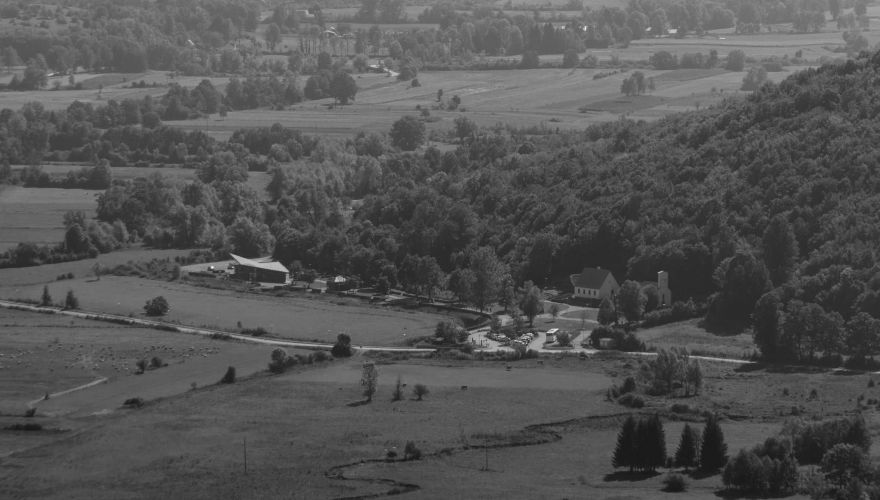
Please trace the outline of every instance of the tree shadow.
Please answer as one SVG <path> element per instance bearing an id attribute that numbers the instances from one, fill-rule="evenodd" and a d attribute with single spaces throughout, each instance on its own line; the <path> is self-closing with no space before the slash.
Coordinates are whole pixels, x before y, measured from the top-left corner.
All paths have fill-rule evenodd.
<path id="1" fill-rule="evenodd" d="M 364 405 L 371 403 L 371 401 L 369 400 L 363 399 L 365 400 L 356 401 L 348 403 L 347 404 L 348 407 L 356 407 Z"/>
<path id="2" fill-rule="evenodd" d="M 714 324 L 702 319 L 697 324 L 697 326 L 704 329 L 709 333 L 719 336 L 735 336 L 743 333 L 750 328 L 750 323 L 747 321 L 732 321 L 721 324 Z"/>
<path id="3" fill-rule="evenodd" d="M 696 469 L 690 471 L 689 476 L 690 477 L 695 480 L 699 480 L 720 474 L 718 470 L 708 471 Z"/>
<path id="4" fill-rule="evenodd" d="M 740 373 L 745 373 L 763 370 L 766 370 L 769 366 L 765 364 L 760 362 L 756 362 L 754 363 L 742 364 L 733 369 L 734 371 Z"/>
<path id="5" fill-rule="evenodd" d="M 656 471 L 617 471 L 612 473 L 607 474 L 603 477 L 603 481 L 608 482 L 627 481 L 632 482 L 646 480 L 660 475 L 660 473 Z"/>

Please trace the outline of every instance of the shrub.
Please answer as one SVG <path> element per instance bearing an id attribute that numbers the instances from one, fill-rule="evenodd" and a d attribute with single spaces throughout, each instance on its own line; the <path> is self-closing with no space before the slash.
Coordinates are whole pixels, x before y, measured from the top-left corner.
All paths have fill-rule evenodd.
<path id="1" fill-rule="evenodd" d="M 571 347 L 571 333 L 563 331 L 557 334 L 557 342 L 559 346 L 566 346 Z"/>
<path id="2" fill-rule="evenodd" d="M 287 352 L 281 348 L 276 348 L 271 352 L 268 368 L 272 373 L 283 373 L 289 365 L 289 357 Z"/>
<path id="3" fill-rule="evenodd" d="M 150 363 L 150 367 L 153 368 L 160 368 L 164 366 L 165 366 L 161 358 L 155 356 L 151 358 Z"/>
<path id="4" fill-rule="evenodd" d="M 631 393 L 627 393 L 619 397 L 617 401 L 620 404 L 632 408 L 643 408 L 645 405 L 644 399 L 637 395 Z"/>
<path id="5" fill-rule="evenodd" d="M 129 398 L 124 401 L 123 406 L 133 408 L 141 408 L 144 404 L 144 400 L 138 396 L 133 398 Z"/>
<path id="6" fill-rule="evenodd" d="M 42 425 L 37 423 L 28 423 L 22 424 L 13 424 L 4 428 L 7 430 L 18 431 L 39 431 L 43 429 Z"/>
<path id="7" fill-rule="evenodd" d="M 265 328 L 261 327 L 257 327 L 255 328 L 248 328 L 242 329 L 242 334 L 250 335 L 254 337 L 258 337 L 263 336 L 269 333 Z"/>
<path id="8" fill-rule="evenodd" d="M 137 369 L 138 367 L 139 371 L 138 373 L 144 373 L 148 365 L 147 360 L 145 359 L 141 359 L 136 362 Z"/>
<path id="9" fill-rule="evenodd" d="M 664 491 L 669 492 L 682 492 L 686 491 L 688 484 L 685 478 L 682 474 L 674 473 L 669 473 L 663 480 L 664 487 Z"/>
<path id="10" fill-rule="evenodd" d="M 629 393 L 635 391 L 637 387 L 634 377 L 630 376 L 625 379 L 623 384 L 621 388 L 621 393 L 626 394 L 624 393 Z"/>
<path id="11" fill-rule="evenodd" d="M 319 350 L 315 352 L 314 352 L 312 357 L 313 357 L 314 362 L 323 362 L 327 361 L 331 359 L 331 355 L 324 351 Z"/>
<path id="12" fill-rule="evenodd" d="M 72 310 L 79 309 L 79 302 L 73 291 L 74 290 L 69 290 L 66 295 L 65 300 L 64 308 L 68 310 Z"/>
<path id="13" fill-rule="evenodd" d="M 168 303 L 166 299 L 162 296 L 158 296 L 154 298 L 147 301 L 144 307 L 145 312 L 149 316 L 163 316 L 168 312 L 170 308 Z"/>
<path id="14" fill-rule="evenodd" d="M 416 384 L 413 389 L 413 393 L 417 398 L 418 402 L 422 400 L 423 396 L 427 395 L 429 392 L 428 388 L 423 384 Z"/>
<path id="15" fill-rule="evenodd" d="M 219 382 L 222 384 L 233 384 L 236 380 L 236 371 L 233 366 L 229 366 L 226 372 Z"/>
<path id="16" fill-rule="evenodd" d="M 342 333 L 337 336 L 337 340 L 331 350 L 331 354 L 335 357 L 350 357 L 352 354 L 351 345 L 351 339 L 349 335 Z"/>
<path id="17" fill-rule="evenodd" d="M 404 451 L 404 460 L 419 460 L 421 457 L 421 452 L 416 446 L 413 441 L 407 441 Z"/>

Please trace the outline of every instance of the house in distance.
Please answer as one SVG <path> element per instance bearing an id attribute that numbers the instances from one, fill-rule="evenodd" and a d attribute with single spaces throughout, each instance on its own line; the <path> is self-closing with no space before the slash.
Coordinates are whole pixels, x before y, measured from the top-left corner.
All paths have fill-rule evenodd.
<path id="1" fill-rule="evenodd" d="M 580 274 L 574 274 L 570 276 L 570 281 L 574 289 L 573 294 L 573 298 L 584 299 L 597 302 L 605 298 L 613 300 L 618 292 L 620 287 L 617 281 L 609 270 L 598 268 L 585 267 Z"/>
<path id="2" fill-rule="evenodd" d="M 287 284 L 290 283 L 290 273 L 288 269 L 279 262 L 274 260 L 270 257 L 266 257 L 254 259 L 245 258 L 231 253 L 230 256 L 234 261 L 233 268 L 233 279 L 255 283 Z"/>

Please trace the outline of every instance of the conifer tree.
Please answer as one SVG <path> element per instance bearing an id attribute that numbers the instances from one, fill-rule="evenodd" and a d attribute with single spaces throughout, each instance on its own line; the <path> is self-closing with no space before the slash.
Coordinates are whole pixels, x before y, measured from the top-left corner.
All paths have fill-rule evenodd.
<path id="1" fill-rule="evenodd" d="M 727 460 L 727 446 L 724 440 L 723 432 L 717 420 L 717 417 L 713 414 L 708 417 L 703 431 L 700 458 L 700 470 L 707 472 L 715 471 L 724 466 Z"/>
<path id="2" fill-rule="evenodd" d="M 624 423 L 618 435 L 617 444 L 614 452 L 612 465 L 616 468 L 623 467 L 629 467 L 631 472 L 635 466 L 638 424 L 631 414 Z"/>
<path id="3" fill-rule="evenodd" d="M 638 456 L 643 457 L 643 469 L 649 471 L 654 471 L 658 467 L 662 467 L 665 465 L 667 456 L 665 438 L 665 433 L 661 419 L 656 414 L 643 421 L 639 424 L 640 431 L 638 434 L 640 438 L 637 447 Z"/>
<path id="4" fill-rule="evenodd" d="M 41 301 L 41 305 L 44 306 L 50 306 L 52 303 L 52 298 L 51 296 L 47 285 L 45 285 L 42 294 Z"/>
<path id="5" fill-rule="evenodd" d="M 692 428 L 688 423 L 683 428 L 679 445 L 675 455 L 675 466 L 689 468 L 697 465 L 699 449 L 699 436 L 696 429 Z"/>

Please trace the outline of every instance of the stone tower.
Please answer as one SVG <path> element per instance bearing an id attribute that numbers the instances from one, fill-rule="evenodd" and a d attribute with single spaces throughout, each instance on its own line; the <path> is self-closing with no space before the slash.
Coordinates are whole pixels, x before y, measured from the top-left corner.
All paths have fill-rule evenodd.
<path id="1" fill-rule="evenodd" d="M 659 297 L 660 305 L 663 306 L 670 307 L 672 304 L 672 299 L 671 292 L 668 286 L 668 272 L 664 271 L 658 271 L 658 277 L 657 282 Z"/>

